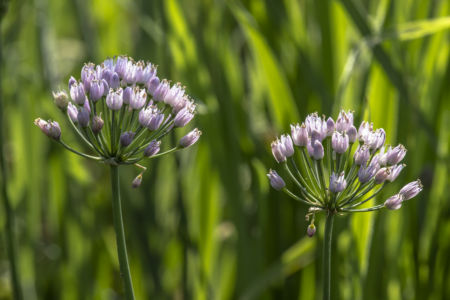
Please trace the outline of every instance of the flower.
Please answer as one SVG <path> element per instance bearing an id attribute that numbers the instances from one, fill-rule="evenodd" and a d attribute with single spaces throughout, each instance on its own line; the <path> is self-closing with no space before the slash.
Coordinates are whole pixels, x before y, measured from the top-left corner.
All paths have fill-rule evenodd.
<path id="1" fill-rule="evenodd" d="M 332 172 L 330 179 L 329 190 L 334 193 L 342 192 L 346 187 L 347 185 L 347 183 L 345 179 L 345 173 L 343 172 L 338 176 L 336 173 Z"/>
<path id="2" fill-rule="evenodd" d="M 364 121 L 359 125 L 359 130 L 353 123 L 353 112 L 341 110 L 336 122 L 330 117 L 319 117 L 318 113 L 309 114 L 303 123 L 290 124 L 290 135 L 283 134 L 275 139 L 271 144 L 272 153 L 277 163 L 286 162 L 290 158 L 289 163 L 281 164 L 298 189 L 296 193 L 286 188 L 286 184 L 276 171 L 270 169 L 267 175 L 273 188 L 281 190 L 296 200 L 306 204 L 310 207 L 307 216 L 323 212 L 330 214 L 340 214 L 356 212 L 377 210 L 382 208 L 397 209 L 401 207 L 403 201 L 416 196 L 423 188 L 419 180 L 410 183 L 401 189 L 399 193 L 390 197 L 382 204 L 372 207 L 356 208 L 373 198 L 388 184 L 398 178 L 405 165 L 400 163 L 406 154 L 406 149 L 402 144 L 395 147 L 385 146 L 386 132 L 381 128 L 375 129 L 372 123 Z M 308 235 L 312 235 L 315 228 L 312 222 L 307 231 Z M 295 156 L 295 151 L 300 151 L 302 155 Z M 356 143 L 356 150 L 352 149 Z"/>
<path id="3" fill-rule="evenodd" d="M 180 147 L 185 148 L 189 147 L 197 142 L 200 137 L 202 133 L 201 131 L 196 128 L 190 132 L 182 138 L 181 138 L 179 143 Z"/>
<path id="4" fill-rule="evenodd" d="M 61 135 L 61 130 L 59 125 L 58 122 L 49 120 L 47 121 L 40 119 L 42 118 L 37 118 L 34 122 L 34 124 L 38 126 L 44 134 L 45 134 L 49 137 L 56 140 L 59 140 Z"/>
<path id="5" fill-rule="evenodd" d="M 39 118 L 34 123 L 48 136 L 56 140 L 71 152 L 84 157 L 114 165 L 124 165 L 137 164 L 140 160 L 157 155 L 160 150 L 161 140 L 179 127 L 184 127 L 191 123 L 195 116 L 196 105 L 181 83 L 171 85 L 169 80 L 159 78 L 154 64 L 142 60 L 136 61 L 130 57 L 120 56 L 116 58 L 109 58 L 97 65 L 93 63 L 87 63 L 82 66 L 79 79 L 71 75 L 68 84 L 69 93 L 64 90 L 53 92 L 53 99 L 58 108 L 66 114 L 75 132 L 95 155 L 86 154 L 74 149 L 61 140 L 61 131 L 58 123 L 54 121 L 45 121 Z M 158 157 L 189 147 L 196 143 L 202 132 L 196 128 L 183 137 L 180 141 L 165 152 L 159 154 Z M 290 138 L 284 142 L 289 143 Z"/>
<path id="6" fill-rule="evenodd" d="M 275 189 L 278 190 L 280 190 L 285 187 L 285 183 L 283 179 L 279 176 L 277 172 L 271 169 L 270 169 L 268 174 L 267 175 L 270 181 L 271 186 Z"/>
<path id="7" fill-rule="evenodd" d="M 307 234 L 309 237 L 313 237 L 316 232 L 316 228 L 314 224 L 310 224 L 307 229 Z"/>
<path id="8" fill-rule="evenodd" d="M 419 193 L 422 191 L 423 187 L 420 180 L 416 180 L 416 181 L 411 182 L 406 185 L 400 190 L 399 194 L 403 196 L 404 200 L 408 200 L 414 197 Z"/>

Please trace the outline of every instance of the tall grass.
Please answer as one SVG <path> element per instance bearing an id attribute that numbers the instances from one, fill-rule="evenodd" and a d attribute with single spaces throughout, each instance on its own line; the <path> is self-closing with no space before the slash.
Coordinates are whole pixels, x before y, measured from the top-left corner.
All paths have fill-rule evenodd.
<path id="1" fill-rule="evenodd" d="M 45 139 L 31 123 L 38 116 L 63 120 L 51 102 L 51 88 L 66 87 L 67 78 L 87 60 L 99 62 L 107 56 L 126 54 L 159 64 L 158 72 L 187 86 L 188 92 L 200 103 L 198 125 L 204 133 L 196 149 L 152 163 L 139 190 L 131 190 L 131 181 L 136 170 L 124 168 L 121 177 L 122 186 L 124 215 L 132 274 L 137 299 L 314 299 L 320 296 L 321 242 L 325 220 L 318 220 L 318 238 L 306 238 L 305 207 L 269 189 L 265 172 L 274 164 L 268 146 L 274 136 L 313 111 L 336 115 L 340 108 L 353 109 L 359 122 L 363 117 L 388 130 L 388 143 L 402 143 L 409 149 L 406 159 L 408 166 L 391 188 L 377 198 L 379 202 L 411 180 L 420 177 L 426 187 L 417 200 L 408 202 L 400 211 L 337 218 L 335 222 L 332 299 L 450 299 L 449 274 L 450 228 L 448 186 L 449 167 L 450 77 L 450 2 L 443 0 L 430 1 L 406 0 L 358 1 L 354 0 L 328 1 L 294 0 L 272 1 L 174 0 L 158 1 L 102 0 L 88 1 L 24 0 L 11 2 L 1 28 L 3 51 L 1 75 L 6 137 L 4 141 L 10 200 L 16 219 L 15 236 L 24 299 L 109 299 L 121 294 L 108 185 L 108 175 L 104 168 L 78 158 Z M 0 298 L 7 299 L 11 293 L 5 241 L 5 211 L 0 211 Z M 60 122 L 65 138 L 77 143 L 67 124 Z"/>

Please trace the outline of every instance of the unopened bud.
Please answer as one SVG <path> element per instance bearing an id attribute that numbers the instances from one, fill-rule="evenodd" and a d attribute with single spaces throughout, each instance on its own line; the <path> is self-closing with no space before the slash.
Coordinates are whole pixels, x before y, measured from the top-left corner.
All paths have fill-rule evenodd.
<path id="1" fill-rule="evenodd" d="M 191 146 L 197 142 L 200 137 L 202 133 L 201 131 L 196 128 L 190 132 L 180 139 L 179 145 L 183 148 L 186 148 Z"/>
<path id="2" fill-rule="evenodd" d="M 139 174 L 132 182 L 132 187 L 135 188 L 139 187 L 141 185 L 142 181 L 142 174 Z"/>
<path id="3" fill-rule="evenodd" d="M 104 125 L 104 122 L 100 116 L 97 115 L 93 117 L 92 121 L 92 125 L 91 125 L 93 133 L 96 134 L 100 133 Z"/>
<path id="4" fill-rule="evenodd" d="M 37 118 L 34 122 L 34 124 L 38 126 L 44 134 L 45 134 L 49 137 L 56 140 L 59 140 L 61 135 L 61 130 L 59 125 L 58 122 L 49 120 L 49 121 L 42 120 L 41 118 Z"/>
<path id="5" fill-rule="evenodd" d="M 67 93 L 64 91 L 59 91 L 55 92 L 52 92 L 54 100 L 55 105 L 60 109 L 64 111 L 66 110 L 69 102 Z"/>
<path id="6" fill-rule="evenodd" d="M 309 237 L 313 237 L 316 231 L 316 228 L 314 224 L 310 224 L 307 229 L 307 234 Z"/>

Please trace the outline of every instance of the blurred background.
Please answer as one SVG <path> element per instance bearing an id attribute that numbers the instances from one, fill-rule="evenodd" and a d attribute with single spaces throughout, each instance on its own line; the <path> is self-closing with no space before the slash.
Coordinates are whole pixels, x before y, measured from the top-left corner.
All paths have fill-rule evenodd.
<path id="1" fill-rule="evenodd" d="M 118 267 L 110 197 L 109 168 L 77 157 L 45 137 L 32 122 L 38 116 L 57 120 L 62 126 L 64 138 L 80 149 L 82 145 L 52 101 L 51 90 L 65 88 L 71 73 L 78 79 L 83 62 L 99 63 L 107 57 L 124 54 L 158 64 L 158 75 L 183 83 L 200 105 L 195 123 L 203 132 L 200 142 L 185 152 L 144 163 L 149 168 L 139 189 L 131 189 L 131 182 L 139 171 L 133 167 L 123 167 L 121 175 L 124 219 L 136 299 L 318 299 L 321 295 L 320 267 L 324 219 L 315 220 L 318 231 L 314 238 L 306 238 L 305 206 L 270 188 L 266 175 L 268 169 L 278 167 L 270 152 L 270 143 L 276 136 L 289 131 L 289 124 L 299 122 L 310 112 L 336 116 L 341 108 L 354 110 L 357 127 L 363 118 L 387 130 L 387 143 L 405 145 L 409 151 L 405 161 L 408 167 L 375 201 L 382 202 L 408 182 L 420 178 L 424 185 L 424 191 L 397 211 L 382 211 L 337 218 L 334 224 L 332 299 L 450 299 L 449 139 L 450 101 L 450 2 L 446 0 L 315 1 L 311 0 L 253 1 L 195 0 L 138 1 L 124 0 L 22 0 L 2 2 L 1 100 L 4 108 L 3 140 L 7 171 L 7 188 L 15 218 L 15 242 L 24 299 L 120 299 L 123 292 Z M 0 299 L 11 299 L 10 273 L 5 244 L 5 215 L 3 205 L 0 214 Z M 186 131 L 171 137 L 175 143 Z"/>

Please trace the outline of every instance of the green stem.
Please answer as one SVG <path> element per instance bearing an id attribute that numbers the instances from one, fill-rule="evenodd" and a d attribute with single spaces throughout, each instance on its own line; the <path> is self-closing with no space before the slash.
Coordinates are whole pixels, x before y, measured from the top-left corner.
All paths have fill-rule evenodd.
<path id="1" fill-rule="evenodd" d="M 326 218 L 325 231 L 324 239 L 323 254 L 323 300 L 330 300 L 331 280 L 331 254 L 332 234 L 334 215 L 334 213 L 329 210 Z"/>
<path id="2" fill-rule="evenodd" d="M 57 140 L 58 144 L 59 143 L 68 150 L 76 154 L 85 158 L 91 159 L 93 160 L 100 161 L 104 159 L 102 157 L 98 157 L 85 154 L 78 151 L 72 148 L 66 144 L 61 140 Z"/>
<path id="3" fill-rule="evenodd" d="M 117 247 L 120 269 L 120 273 L 124 283 L 126 299 L 129 300 L 134 300 L 135 298 L 132 283 L 131 275 L 128 260 L 126 245 L 124 228 L 123 223 L 121 203 L 120 195 L 119 178 L 119 171 L 118 166 L 111 165 L 111 183 L 113 199 L 112 198 L 113 210 L 114 225 L 116 236 Z"/>

